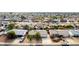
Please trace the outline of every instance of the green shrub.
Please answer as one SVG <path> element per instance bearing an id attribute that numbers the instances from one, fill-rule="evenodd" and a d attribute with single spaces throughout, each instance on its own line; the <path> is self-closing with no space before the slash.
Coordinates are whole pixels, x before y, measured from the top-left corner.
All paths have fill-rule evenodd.
<path id="1" fill-rule="evenodd" d="M 63 26 L 67 29 L 70 29 L 75 28 L 71 25 Z"/>
<path id="2" fill-rule="evenodd" d="M 39 32 L 38 31 L 35 35 L 36 40 L 40 40 L 41 38 L 41 36 Z"/>
<path id="3" fill-rule="evenodd" d="M 10 30 L 14 28 L 15 26 L 15 24 L 9 24 L 7 27 L 8 30 Z"/>
<path id="4" fill-rule="evenodd" d="M 7 33 L 7 37 L 10 39 L 12 39 L 16 38 L 16 35 L 14 31 L 11 31 Z"/>
<path id="5" fill-rule="evenodd" d="M 31 41 L 33 39 L 33 35 L 27 35 L 27 38 Z"/>
<path id="6" fill-rule="evenodd" d="M 53 16 L 53 19 L 57 19 L 57 16 Z"/>
<path id="7" fill-rule="evenodd" d="M 26 25 L 22 28 L 25 29 L 29 30 L 31 28 L 27 25 Z"/>
<path id="8" fill-rule="evenodd" d="M 27 38 L 31 41 L 34 37 L 34 39 L 39 40 L 41 39 L 40 33 L 38 32 L 34 35 L 27 35 Z"/>

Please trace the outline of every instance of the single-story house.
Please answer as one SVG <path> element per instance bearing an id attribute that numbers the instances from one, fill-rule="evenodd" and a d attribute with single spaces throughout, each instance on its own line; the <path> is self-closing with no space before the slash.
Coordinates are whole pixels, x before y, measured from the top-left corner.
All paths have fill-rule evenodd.
<path id="1" fill-rule="evenodd" d="M 43 21 L 48 23 L 49 21 L 50 23 L 50 18 L 46 17 L 45 17 Z"/>
<path id="2" fill-rule="evenodd" d="M 24 19 L 23 22 L 29 22 L 29 20 L 28 19 Z"/>
<path id="3" fill-rule="evenodd" d="M 70 35 L 68 31 L 69 30 L 49 30 L 50 36 L 58 34 L 58 35 L 62 35 L 64 37 L 69 37 Z"/>
<path id="4" fill-rule="evenodd" d="M 68 21 L 70 22 L 74 22 L 77 21 L 73 18 L 69 18 Z"/>
<path id="5" fill-rule="evenodd" d="M 59 23 L 60 21 L 60 19 L 54 19 L 50 21 L 53 23 Z"/>
<path id="6" fill-rule="evenodd" d="M 25 35 L 27 35 L 25 34 L 29 31 L 28 30 L 18 29 L 14 29 L 9 31 L 14 31 L 17 36 L 19 36 L 23 37 Z"/>
<path id="7" fill-rule="evenodd" d="M 49 30 L 49 33 L 51 37 L 53 34 L 57 34 L 57 31 L 55 30 Z"/>
<path id="8" fill-rule="evenodd" d="M 58 34 L 63 36 L 64 37 L 69 37 L 70 35 L 68 31 L 69 30 L 57 30 L 57 32 Z"/>
<path id="9" fill-rule="evenodd" d="M 72 30 L 68 31 L 72 34 L 69 34 L 72 36 L 79 37 L 79 30 Z"/>
<path id="10" fill-rule="evenodd" d="M 38 32 L 36 30 L 33 30 L 29 31 L 28 35 L 34 35 Z"/>
<path id="11" fill-rule="evenodd" d="M 61 20 L 59 21 L 61 22 L 67 22 L 67 20 L 65 19 Z"/>
<path id="12" fill-rule="evenodd" d="M 31 32 L 30 30 L 28 34 L 30 35 L 34 35 L 38 32 L 39 32 L 42 38 L 46 38 L 47 36 L 48 35 L 46 30 L 31 30 Z"/>
<path id="13" fill-rule="evenodd" d="M 26 34 L 27 34 L 28 30 L 16 29 L 14 29 L 7 32 L 14 31 L 17 37 L 15 40 L 19 40 L 19 42 L 23 42 L 24 39 Z"/>
<path id="14" fill-rule="evenodd" d="M 3 26 L 7 26 L 9 23 L 10 22 L 6 20 L 2 20 L 4 21 L 1 21 Z"/>

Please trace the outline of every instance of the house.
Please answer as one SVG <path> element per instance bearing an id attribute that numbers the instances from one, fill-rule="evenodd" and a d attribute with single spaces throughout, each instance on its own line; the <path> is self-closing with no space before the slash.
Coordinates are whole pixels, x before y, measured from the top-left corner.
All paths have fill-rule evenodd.
<path id="1" fill-rule="evenodd" d="M 75 18 L 70 18 L 69 17 L 68 22 L 75 22 L 76 21 Z"/>
<path id="2" fill-rule="evenodd" d="M 28 35 L 34 35 L 38 32 L 36 30 L 33 30 L 29 31 Z"/>
<path id="3" fill-rule="evenodd" d="M 29 20 L 28 19 L 24 19 L 23 22 L 29 22 Z"/>
<path id="4" fill-rule="evenodd" d="M 58 24 L 54 23 L 49 23 L 49 26 L 58 26 Z"/>
<path id="5" fill-rule="evenodd" d="M 45 17 L 43 21 L 48 23 L 49 21 L 50 23 L 50 18 L 46 17 Z"/>
<path id="6" fill-rule="evenodd" d="M 14 31 L 17 36 L 24 37 L 28 31 L 29 30 L 18 29 L 14 29 L 9 31 Z"/>
<path id="7" fill-rule="evenodd" d="M 63 35 L 61 36 L 68 38 L 66 37 L 70 37 L 69 31 L 67 30 L 57 30 L 57 32 L 59 35 Z"/>
<path id="8" fill-rule="evenodd" d="M 2 26 L 2 21 L 0 21 L 0 26 Z"/>
<path id="9" fill-rule="evenodd" d="M 60 22 L 67 22 L 67 20 L 60 20 Z"/>
<path id="10" fill-rule="evenodd" d="M 54 23 L 59 23 L 60 21 L 60 19 L 52 19 L 51 22 Z"/>
<path id="11" fill-rule="evenodd" d="M 16 37 L 14 41 L 17 41 L 15 42 L 20 43 L 24 41 L 25 37 L 26 33 L 27 35 L 28 30 L 18 29 L 13 29 L 9 31 L 8 32 L 13 31 L 14 31 L 17 37 Z M 6 33 L 7 35 L 7 31 Z"/>
<path id="12" fill-rule="evenodd" d="M 31 32 L 30 30 L 28 34 L 30 35 L 34 35 L 38 32 L 39 32 L 42 38 L 46 38 L 47 36 L 48 35 L 46 30 L 31 30 Z"/>
<path id="13" fill-rule="evenodd" d="M 50 36 L 55 35 L 62 35 L 64 37 L 69 37 L 70 35 L 68 31 L 69 30 L 49 30 Z"/>
<path id="14" fill-rule="evenodd" d="M 5 19 L 1 21 L 3 26 L 7 26 L 9 23 L 9 19 Z"/>
<path id="15" fill-rule="evenodd" d="M 50 37 L 51 36 L 58 33 L 57 32 L 56 30 L 55 30 L 49 30 Z"/>
<path id="16" fill-rule="evenodd" d="M 72 30 L 68 31 L 72 34 L 69 35 L 76 37 L 79 37 L 79 30 Z"/>
<path id="17" fill-rule="evenodd" d="M 42 23 L 37 23 L 34 27 L 37 29 L 43 29 L 44 28 L 44 24 Z"/>
<path id="18" fill-rule="evenodd" d="M 67 18 L 65 18 L 59 21 L 62 22 L 66 23 L 67 22 Z"/>

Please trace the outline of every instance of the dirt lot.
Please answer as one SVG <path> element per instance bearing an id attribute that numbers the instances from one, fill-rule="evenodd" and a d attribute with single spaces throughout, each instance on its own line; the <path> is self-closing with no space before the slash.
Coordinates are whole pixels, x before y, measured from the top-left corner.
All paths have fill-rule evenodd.
<path id="1" fill-rule="evenodd" d="M 79 38 L 72 37 L 71 39 L 67 39 L 69 45 L 79 45 Z"/>
<path id="2" fill-rule="evenodd" d="M 39 41 L 37 41 L 34 39 L 31 41 L 29 41 L 29 38 L 28 40 L 26 36 L 25 39 L 22 43 L 27 45 L 31 44 L 30 45 L 42 44 L 43 45 L 61 45 L 65 43 L 65 42 L 62 41 L 62 40 L 58 42 L 54 42 L 50 39 L 46 38 L 48 39 L 43 39 Z M 71 37 L 73 38 L 64 38 L 64 40 L 66 40 L 68 45 L 79 45 L 79 38 Z M 8 39 L 6 35 L 1 35 L 0 38 L 0 43 L 13 43 L 14 41 L 15 40 Z M 18 44 L 19 44 L 19 43 L 18 42 Z"/>
<path id="3" fill-rule="evenodd" d="M 6 43 L 10 43 L 14 40 L 8 39 L 6 35 L 1 35 L 0 38 L 0 42 Z"/>
<path id="4" fill-rule="evenodd" d="M 26 36 L 23 42 L 23 43 L 28 45 L 31 44 L 31 45 L 42 44 L 42 40 L 36 41 L 38 40 L 32 39 L 32 41 L 30 41 L 29 38 L 28 40 Z"/>
<path id="5" fill-rule="evenodd" d="M 0 38 L 0 42 L 6 42 L 7 41 L 7 37 L 5 35 L 1 35 Z"/>

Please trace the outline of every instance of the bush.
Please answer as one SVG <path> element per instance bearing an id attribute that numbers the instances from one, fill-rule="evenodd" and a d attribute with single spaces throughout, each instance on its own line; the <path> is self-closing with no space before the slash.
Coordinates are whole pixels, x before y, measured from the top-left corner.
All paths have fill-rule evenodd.
<path id="1" fill-rule="evenodd" d="M 21 19 L 26 19 L 26 17 L 22 15 L 21 14 Z"/>
<path id="2" fill-rule="evenodd" d="M 71 25 L 63 26 L 67 29 L 70 29 L 75 28 Z"/>
<path id="3" fill-rule="evenodd" d="M 15 26 L 16 29 L 21 28 L 19 26 Z"/>
<path id="4" fill-rule="evenodd" d="M 27 25 L 26 25 L 22 28 L 25 29 L 29 30 L 30 27 Z"/>
<path id="5" fill-rule="evenodd" d="M 16 38 L 16 35 L 14 31 L 11 31 L 7 33 L 7 37 L 10 39 L 12 39 Z"/>
<path id="6" fill-rule="evenodd" d="M 49 28 L 54 29 L 71 29 L 75 28 L 71 25 L 59 25 L 57 26 L 52 26 Z"/>
<path id="7" fill-rule="evenodd" d="M 31 41 L 34 37 L 34 39 L 39 40 L 41 39 L 40 33 L 38 32 L 34 35 L 28 35 L 27 38 Z"/>
<path id="8" fill-rule="evenodd" d="M 36 40 L 40 40 L 41 38 L 41 36 L 39 32 L 38 31 L 35 35 Z"/>
<path id="9" fill-rule="evenodd" d="M 53 19 L 57 19 L 57 16 L 53 16 Z"/>
<path id="10" fill-rule="evenodd" d="M 33 35 L 28 35 L 27 38 L 31 41 L 33 37 Z"/>
<path id="11" fill-rule="evenodd" d="M 14 24 L 9 24 L 7 28 L 9 30 L 13 29 L 15 26 Z"/>
<path id="12" fill-rule="evenodd" d="M 65 28 L 61 25 L 58 25 L 58 29 L 63 29 Z"/>
<path id="13" fill-rule="evenodd" d="M 54 29 L 58 29 L 58 26 L 54 26 Z"/>

